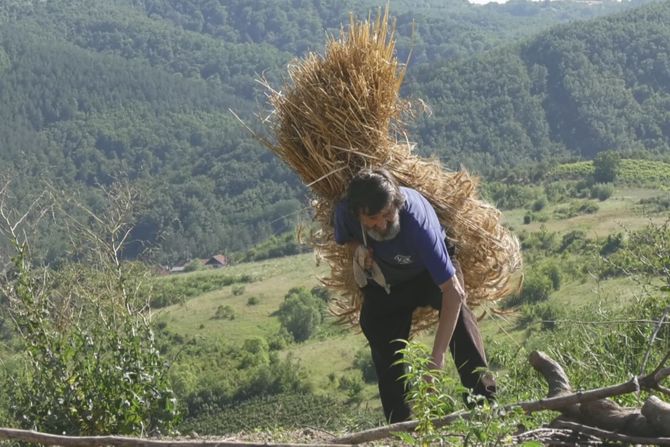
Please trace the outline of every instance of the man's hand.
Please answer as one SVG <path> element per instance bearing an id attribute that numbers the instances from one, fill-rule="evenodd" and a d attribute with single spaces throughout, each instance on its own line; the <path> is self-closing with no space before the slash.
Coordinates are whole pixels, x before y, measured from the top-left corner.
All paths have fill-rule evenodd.
<path id="1" fill-rule="evenodd" d="M 364 268 L 369 271 L 373 268 L 373 262 L 374 264 L 373 257 L 373 249 L 368 247 L 366 251 L 366 254 L 364 260 Z"/>
<path id="2" fill-rule="evenodd" d="M 438 355 L 434 352 L 429 363 L 429 369 L 434 370 L 439 370 L 443 369 L 444 365 L 444 356 L 442 355 Z"/>

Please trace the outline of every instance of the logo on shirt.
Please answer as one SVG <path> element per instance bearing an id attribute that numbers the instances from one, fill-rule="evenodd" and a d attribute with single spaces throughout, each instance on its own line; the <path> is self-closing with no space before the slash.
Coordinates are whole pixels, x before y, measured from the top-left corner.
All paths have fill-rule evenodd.
<path id="1" fill-rule="evenodd" d="M 398 254 L 393 258 L 396 263 L 399 264 L 409 264 L 413 263 L 412 257 L 409 255 L 402 255 Z"/>

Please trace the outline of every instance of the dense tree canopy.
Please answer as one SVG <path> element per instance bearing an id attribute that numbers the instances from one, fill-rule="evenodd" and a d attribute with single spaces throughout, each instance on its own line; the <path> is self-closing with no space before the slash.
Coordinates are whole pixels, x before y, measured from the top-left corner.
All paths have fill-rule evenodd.
<path id="1" fill-rule="evenodd" d="M 173 263 L 192 257 L 243 249 L 290 229 L 307 204 L 306 191 L 291 171 L 253 140 L 229 110 L 253 125 L 267 110 L 263 90 L 255 80 L 261 77 L 278 86 L 286 74 L 286 65 L 296 56 L 321 49 L 327 33 L 335 33 L 351 11 L 361 17 L 380 2 L 301 0 L 278 2 L 267 0 L 90 0 L 6 1 L 0 3 L 0 165 L 11 178 L 17 203 L 27 203 L 31 193 L 43 189 L 45 180 L 55 188 L 78 194 L 94 209 L 101 197 L 94 187 L 125 178 L 142 186 L 146 208 L 135 231 L 135 238 L 157 245 L 159 261 Z M 498 49 L 501 43 L 527 37 L 553 24 L 620 11 L 635 4 L 608 2 L 595 6 L 567 2 L 537 3 L 516 0 L 507 4 L 476 7 L 462 0 L 413 2 L 401 0 L 390 5 L 397 18 L 398 57 L 411 63 L 405 95 L 424 98 L 433 108 L 433 115 L 419 117 L 409 130 L 423 152 L 437 154 L 453 166 L 463 163 L 482 172 L 488 166 L 506 167 L 572 153 L 590 157 L 602 149 L 667 151 L 669 136 L 669 4 L 650 5 L 624 15 L 560 27 L 514 46 Z M 52 228 L 43 232 L 42 256 L 49 262 L 63 252 L 64 230 Z"/>

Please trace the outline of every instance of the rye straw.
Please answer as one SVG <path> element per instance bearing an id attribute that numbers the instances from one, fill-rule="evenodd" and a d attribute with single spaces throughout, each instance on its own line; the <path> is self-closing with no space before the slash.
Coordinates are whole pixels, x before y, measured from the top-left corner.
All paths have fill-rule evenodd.
<path id="1" fill-rule="evenodd" d="M 478 198 L 476 180 L 465 171 L 448 172 L 435 160 L 421 158 L 412 153 L 412 145 L 404 139 L 401 118 L 408 105 L 398 95 L 405 71 L 394 55 L 394 24 L 390 25 L 387 9 L 374 20 L 357 21 L 351 18 L 347 32 L 341 28 L 339 38 L 328 38 L 324 55 L 312 53 L 290 65 L 287 81 L 280 91 L 269 88 L 269 99 L 275 111 L 267 122 L 275 141 L 261 140 L 297 173 L 314 194 L 313 207 L 320 230 L 313 235 L 312 242 L 318 253 L 331 267 L 330 276 L 321 279 L 324 284 L 339 293 L 330 308 L 343 321 L 357 323 L 362 297 L 354 281 L 351 265 L 352 253 L 334 242 L 332 217 L 335 204 L 342 196 L 352 176 L 363 167 L 383 166 L 396 176 L 400 184 L 417 189 L 431 202 L 457 249 L 456 258 L 462 269 L 470 307 L 494 303 L 516 289 L 522 262 L 518 240 L 502 225 L 500 211 Z M 414 330 L 420 330 L 433 324 L 437 316 L 431 309 L 419 309 L 414 315 Z"/>

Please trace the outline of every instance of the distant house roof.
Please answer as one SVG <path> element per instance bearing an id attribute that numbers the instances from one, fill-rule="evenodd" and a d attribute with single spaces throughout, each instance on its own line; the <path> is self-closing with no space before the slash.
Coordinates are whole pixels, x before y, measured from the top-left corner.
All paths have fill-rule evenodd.
<path id="1" fill-rule="evenodd" d="M 214 266 L 226 266 L 228 263 L 227 258 L 223 255 L 216 255 L 209 258 L 209 259 L 205 264 L 205 265 Z"/>

